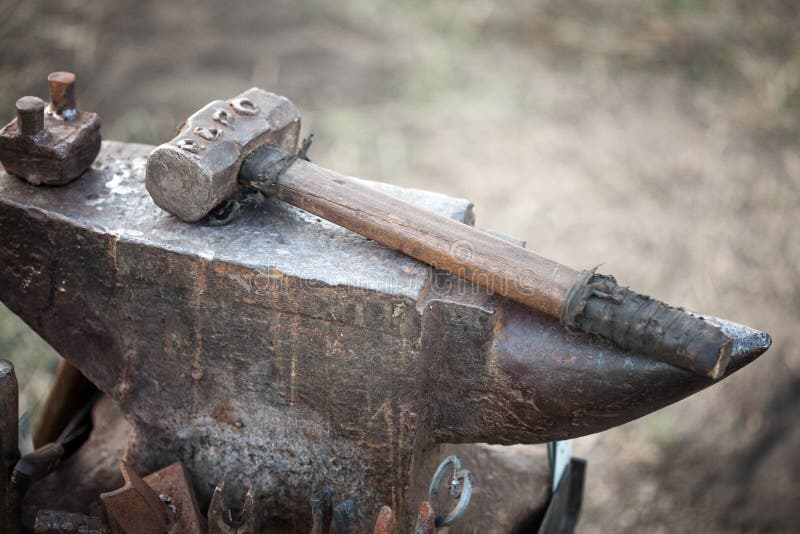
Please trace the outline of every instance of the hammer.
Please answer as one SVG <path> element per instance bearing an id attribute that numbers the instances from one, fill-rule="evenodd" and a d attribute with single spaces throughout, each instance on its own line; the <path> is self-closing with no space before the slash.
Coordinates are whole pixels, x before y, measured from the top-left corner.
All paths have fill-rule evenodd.
<path id="1" fill-rule="evenodd" d="M 286 202 L 442 270 L 447 271 L 558 319 L 567 329 L 598 335 L 622 348 L 715 379 L 722 375 L 730 358 L 733 341 L 718 328 L 701 317 L 622 287 L 611 276 L 576 270 L 461 223 L 414 206 L 369 188 L 361 181 L 312 164 L 297 152 L 300 123 L 299 111 L 288 99 L 253 87 L 233 99 L 213 101 L 186 119 L 173 140 L 154 149 L 147 159 L 146 188 L 157 205 L 185 222 L 197 222 L 245 186 Z"/>

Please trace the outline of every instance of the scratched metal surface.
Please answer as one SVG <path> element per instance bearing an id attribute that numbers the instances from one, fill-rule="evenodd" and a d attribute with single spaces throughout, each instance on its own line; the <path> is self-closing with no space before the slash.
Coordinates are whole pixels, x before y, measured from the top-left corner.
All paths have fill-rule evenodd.
<path id="1" fill-rule="evenodd" d="M 192 255 L 198 254 L 209 260 L 216 259 L 264 271 L 275 270 L 283 274 L 333 285 L 349 285 L 377 291 L 388 291 L 416 299 L 428 278 L 428 270 L 417 261 L 348 231 L 336 225 L 279 201 L 266 199 L 261 206 L 248 207 L 238 219 L 224 227 L 184 223 L 160 209 L 152 201 L 144 187 L 144 175 L 147 156 L 154 146 L 104 141 L 101 151 L 90 172 L 71 184 L 57 188 L 36 188 L 4 172 L 0 172 L 0 195 L 10 202 L 14 202 L 70 219 L 72 223 L 95 227 L 122 240 Z M 430 192 L 403 188 L 383 183 L 363 181 L 367 185 L 424 208 L 463 222 L 472 223 L 472 204 L 468 201 Z"/>
<path id="2" fill-rule="evenodd" d="M 0 173 L 0 229 L 6 239 L 0 249 L 0 298 L 117 403 L 134 428 L 125 456 L 144 473 L 182 458 L 192 473 L 201 500 L 221 478 L 244 489 L 252 484 L 262 490 L 272 526 L 289 531 L 307 531 L 309 492 L 325 483 L 341 494 L 357 492 L 366 512 L 390 503 L 401 522 L 409 519 L 418 496 L 409 491 L 431 476 L 421 470 L 438 443 L 533 443 L 594 433 L 643 415 L 714 384 L 698 376 L 618 349 L 591 336 L 572 336 L 552 318 L 490 295 L 466 282 L 427 286 L 430 270 L 417 262 L 279 202 L 267 201 L 225 228 L 183 224 L 155 207 L 142 187 L 147 146 L 106 143 L 94 171 L 65 188 L 36 188 Z M 740 325 L 719 321 L 736 339 L 728 375 L 755 359 L 770 345 L 768 335 Z M 431 194 L 375 185 L 428 209 L 472 222 L 469 202 Z M 282 285 L 261 284 L 276 278 Z M 508 499 L 528 499 L 517 493 Z"/>

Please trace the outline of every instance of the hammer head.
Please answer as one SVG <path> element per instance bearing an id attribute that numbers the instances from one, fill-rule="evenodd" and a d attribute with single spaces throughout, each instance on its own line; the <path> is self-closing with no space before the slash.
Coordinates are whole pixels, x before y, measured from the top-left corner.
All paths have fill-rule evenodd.
<path id="1" fill-rule="evenodd" d="M 146 187 L 154 202 L 164 210 L 187 222 L 194 222 L 202 218 L 221 202 L 234 194 L 238 188 L 237 177 L 243 161 L 253 150 L 265 144 L 273 145 L 287 152 L 294 152 L 297 148 L 300 125 L 300 115 L 293 103 L 284 97 L 256 88 L 252 88 L 227 101 L 213 101 L 189 117 L 179 128 L 177 136 L 169 142 L 158 147 L 149 155 L 146 170 Z"/>

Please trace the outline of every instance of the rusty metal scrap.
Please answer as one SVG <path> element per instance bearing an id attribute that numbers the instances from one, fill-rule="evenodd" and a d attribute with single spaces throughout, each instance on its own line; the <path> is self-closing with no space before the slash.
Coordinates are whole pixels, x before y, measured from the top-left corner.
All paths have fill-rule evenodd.
<path id="1" fill-rule="evenodd" d="M 380 507 L 381 508 L 373 530 L 373 534 L 392 534 L 393 516 L 391 508 L 387 506 Z"/>
<path id="2" fill-rule="evenodd" d="M 122 488 L 101 494 L 100 498 L 106 511 L 112 532 L 116 534 L 151 534 L 167 532 L 185 534 L 205 534 L 207 531 L 204 519 L 200 511 L 189 475 L 184 465 L 180 462 L 176 462 L 143 478 L 138 475 L 124 460 L 119 466 L 125 482 Z"/>
<path id="3" fill-rule="evenodd" d="M 100 498 L 107 513 L 111 529 L 116 534 L 163 534 L 169 530 L 170 520 L 170 513 L 166 504 L 153 489 L 146 484 L 133 469 L 124 462 L 120 462 L 120 467 L 125 483 L 122 487 L 114 491 L 101 494 Z"/>
<path id="4" fill-rule="evenodd" d="M 213 492 L 208 512 L 208 534 L 258 534 L 260 530 L 261 511 L 257 507 L 255 494 L 252 488 L 247 491 L 242 502 L 234 506 L 226 493 L 224 481 L 220 481 Z"/>
<path id="5" fill-rule="evenodd" d="M 55 72 L 47 76 L 52 100 L 48 106 L 38 97 L 26 96 L 19 99 L 16 104 L 17 118 L 0 130 L 0 161 L 7 172 L 23 178 L 32 184 L 60 185 L 70 182 L 82 174 L 93 162 L 101 147 L 100 119 L 97 114 L 78 110 L 76 103 L 75 74 L 66 72 Z"/>
<path id="6" fill-rule="evenodd" d="M 200 510 L 190 476 L 182 462 L 176 462 L 144 477 L 143 480 L 159 497 L 165 503 L 170 521 L 171 532 L 186 534 L 206 534 L 206 522 Z"/>
<path id="7" fill-rule="evenodd" d="M 436 529 L 436 517 L 432 506 L 429 501 L 424 501 L 420 506 L 417 516 L 416 523 L 414 527 L 413 534 L 433 534 Z"/>
<path id="8" fill-rule="evenodd" d="M 11 486 L 20 496 L 24 496 L 27 492 L 31 484 L 41 479 L 52 472 L 60 462 L 64 454 L 64 447 L 59 443 L 49 443 L 21 457 L 15 466 L 11 476 Z"/>

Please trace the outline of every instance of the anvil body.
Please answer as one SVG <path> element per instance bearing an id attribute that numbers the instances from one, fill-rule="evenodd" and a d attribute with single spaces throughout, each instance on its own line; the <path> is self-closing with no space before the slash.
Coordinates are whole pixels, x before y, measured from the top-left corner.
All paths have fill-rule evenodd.
<path id="1" fill-rule="evenodd" d="M 94 167 L 80 179 L 62 188 L 34 188 L 15 177 L 0 173 L 0 299 L 113 400 L 133 427 L 125 458 L 144 473 L 181 459 L 188 467 L 202 503 L 217 482 L 258 489 L 269 525 L 302 531 L 310 525 L 308 502 L 312 490 L 328 484 L 338 496 L 355 495 L 367 523 L 373 520 L 381 504 L 391 505 L 402 525 L 414 514 L 417 489 L 426 485 L 438 445 L 452 443 L 536 443 L 594 433 L 649 413 L 714 383 L 706 379 L 635 354 L 626 354 L 596 337 L 571 335 L 557 321 L 423 264 L 281 202 L 267 199 L 224 227 L 183 224 L 155 207 L 144 188 L 144 169 L 149 146 L 105 142 Z M 372 184 L 389 194 L 469 224 L 474 223 L 469 201 L 381 184 Z M 736 341 L 728 375 L 753 360 L 769 346 L 768 335 L 724 320 L 717 323 Z"/>

